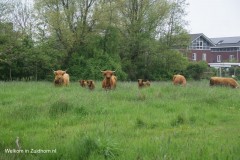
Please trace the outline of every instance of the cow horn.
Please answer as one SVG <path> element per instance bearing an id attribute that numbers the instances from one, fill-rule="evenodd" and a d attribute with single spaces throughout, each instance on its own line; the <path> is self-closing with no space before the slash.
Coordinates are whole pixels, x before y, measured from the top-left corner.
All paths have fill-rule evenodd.
<path id="1" fill-rule="evenodd" d="M 100 70 L 102 72 L 106 72 L 101 70 Z"/>

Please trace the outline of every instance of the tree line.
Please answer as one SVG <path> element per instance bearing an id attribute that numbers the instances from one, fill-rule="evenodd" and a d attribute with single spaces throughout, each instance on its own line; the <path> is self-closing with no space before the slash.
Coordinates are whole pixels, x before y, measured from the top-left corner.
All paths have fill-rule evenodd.
<path id="1" fill-rule="evenodd" d="M 173 74 L 180 73 L 184 74 L 191 73 L 193 64 L 189 63 L 186 49 L 190 42 L 190 38 L 186 28 L 187 23 L 184 19 L 186 12 L 185 10 L 187 5 L 186 0 L 33 0 L 25 0 L 21 1 L 13 0 L 1 0 L 0 6 L 0 80 L 52 80 L 53 75 L 52 71 L 58 69 L 67 70 L 70 75 L 72 80 L 85 79 L 101 79 L 102 77 L 100 70 L 116 70 L 116 74 L 120 80 L 135 80 L 139 78 L 153 80 L 171 79 Z"/>

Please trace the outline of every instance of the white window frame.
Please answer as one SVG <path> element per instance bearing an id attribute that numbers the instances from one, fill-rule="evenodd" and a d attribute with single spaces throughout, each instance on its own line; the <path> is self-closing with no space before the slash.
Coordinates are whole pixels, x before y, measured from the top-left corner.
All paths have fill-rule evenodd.
<path id="1" fill-rule="evenodd" d="M 207 60 L 207 56 L 206 53 L 203 53 L 202 56 L 202 60 L 205 61 Z"/>
<path id="2" fill-rule="evenodd" d="M 203 41 L 199 41 L 198 44 L 198 49 L 203 49 Z"/>
<path id="3" fill-rule="evenodd" d="M 195 61 L 197 60 L 197 57 L 196 53 L 192 53 L 192 60 Z"/>
<path id="4" fill-rule="evenodd" d="M 217 62 L 221 62 L 221 55 L 217 55 Z"/>
<path id="5" fill-rule="evenodd" d="M 235 56 L 234 58 L 234 55 L 229 55 L 229 60 L 230 62 L 234 60 Z"/>

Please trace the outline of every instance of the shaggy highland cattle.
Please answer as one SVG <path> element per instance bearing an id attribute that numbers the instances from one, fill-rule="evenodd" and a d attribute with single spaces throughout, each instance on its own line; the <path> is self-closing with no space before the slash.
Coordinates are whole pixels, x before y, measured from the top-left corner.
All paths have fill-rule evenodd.
<path id="1" fill-rule="evenodd" d="M 150 86 L 150 81 L 146 80 L 148 81 L 143 81 L 143 79 L 138 79 L 138 86 L 139 88 L 148 87 Z"/>
<path id="2" fill-rule="evenodd" d="M 87 87 L 87 80 L 79 80 L 80 86 L 84 87 L 82 88 Z"/>
<path id="3" fill-rule="evenodd" d="M 57 71 L 53 71 L 55 76 L 54 82 L 55 86 L 64 86 L 62 85 L 67 86 L 69 85 L 69 74 L 66 73 L 66 71 L 58 70 Z"/>
<path id="4" fill-rule="evenodd" d="M 115 89 L 116 87 L 117 77 L 113 75 L 115 72 L 116 71 L 107 70 L 105 71 L 101 71 L 103 74 L 104 78 L 102 82 L 102 88 L 104 88 L 106 90 L 111 89 Z"/>
<path id="5" fill-rule="evenodd" d="M 239 86 L 239 85 L 236 80 L 235 80 L 232 78 L 215 77 L 211 77 L 210 80 L 210 86 L 225 86 L 234 88 L 238 88 Z"/>
<path id="6" fill-rule="evenodd" d="M 95 88 L 95 84 L 93 80 L 87 80 L 87 85 L 90 90 L 96 89 Z"/>
<path id="7" fill-rule="evenodd" d="M 173 84 L 175 85 L 179 85 L 186 86 L 186 80 L 184 76 L 182 75 L 177 74 L 179 75 L 174 75 L 173 78 Z"/>

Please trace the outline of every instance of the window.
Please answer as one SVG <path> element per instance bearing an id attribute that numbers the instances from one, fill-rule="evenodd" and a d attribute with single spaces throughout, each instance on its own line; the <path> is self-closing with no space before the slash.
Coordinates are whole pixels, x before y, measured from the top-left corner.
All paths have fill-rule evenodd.
<path id="1" fill-rule="evenodd" d="M 192 56 L 192 60 L 194 61 L 198 60 L 197 59 L 196 53 L 193 53 Z"/>
<path id="2" fill-rule="evenodd" d="M 221 62 L 221 55 L 217 55 L 217 62 Z"/>
<path id="3" fill-rule="evenodd" d="M 224 40 L 220 40 L 217 44 L 221 44 L 223 41 Z"/>
<path id="4" fill-rule="evenodd" d="M 206 61 L 206 53 L 203 53 L 202 56 L 202 60 L 205 61 Z"/>
<path id="5" fill-rule="evenodd" d="M 209 50 L 210 48 L 210 43 L 206 41 L 203 37 L 200 37 L 198 38 L 192 42 L 190 47 L 191 49 L 202 50 L 204 49 Z"/>
<path id="6" fill-rule="evenodd" d="M 200 41 L 199 44 L 200 49 L 204 48 L 203 47 L 203 41 Z"/>
<path id="7" fill-rule="evenodd" d="M 229 55 L 229 60 L 231 63 L 234 59 L 234 55 Z"/>
<path id="8" fill-rule="evenodd" d="M 203 49 L 203 41 L 198 41 L 197 44 L 197 49 Z"/>

